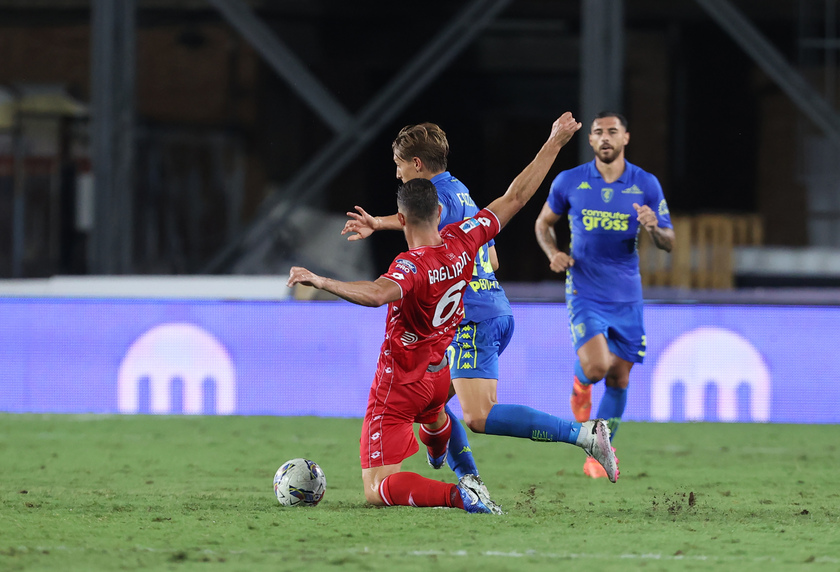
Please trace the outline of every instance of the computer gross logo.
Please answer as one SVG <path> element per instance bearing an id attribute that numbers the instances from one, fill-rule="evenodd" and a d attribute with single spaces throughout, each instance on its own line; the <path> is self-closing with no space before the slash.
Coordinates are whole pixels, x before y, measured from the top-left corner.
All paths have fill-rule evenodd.
<path id="1" fill-rule="evenodd" d="M 148 381 L 149 412 L 155 414 L 181 413 L 172 411 L 173 391 L 176 381 L 180 380 L 183 391 L 183 414 L 202 414 L 206 413 L 233 414 L 236 407 L 235 371 L 228 351 L 214 336 L 198 326 L 188 323 L 165 323 L 152 328 L 139 337 L 129 348 L 120 365 L 118 373 L 118 409 L 120 413 L 139 413 L 141 408 L 141 383 Z M 215 401 L 213 405 L 205 403 L 205 396 L 215 395 Z"/>
<path id="2" fill-rule="evenodd" d="M 720 421 L 767 422 L 770 416 L 771 390 L 770 373 L 760 352 L 745 338 L 733 331 L 718 327 L 700 327 L 681 335 L 664 350 L 653 371 L 651 385 L 651 416 L 654 421 L 668 421 L 672 419 L 674 405 L 672 401 L 676 388 L 684 389 L 684 409 L 686 421 L 700 421 L 709 417 L 705 411 L 707 389 L 717 390 L 716 413 Z M 749 418 L 739 418 L 739 390 L 741 394 L 740 401 L 747 401 Z"/>

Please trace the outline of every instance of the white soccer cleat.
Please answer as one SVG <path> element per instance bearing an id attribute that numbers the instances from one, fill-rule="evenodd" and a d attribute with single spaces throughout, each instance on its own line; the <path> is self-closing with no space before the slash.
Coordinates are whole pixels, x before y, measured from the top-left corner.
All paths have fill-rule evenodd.
<path id="1" fill-rule="evenodd" d="M 599 419 L 583 422 L 576 444 L 585 450 L 588 455 L 598 461 L 605 471 L 610 481 L 614 483 L 617 481 L 619 474 L 615 455 L 610 443 L 610 430 L 605 420 Z"/>
<path id="2" fill-rule="evenodd" d="M 479 475 L 475 475 L 479 488 L 479 495 L 484 498 L 490 499 L 490 494 L 485 484 L 482 480 Z M 489 500 L 495 507 L 499 508 L 500 513 L 501 515 L 501 507 L 494 502 L 495 501 Z"/>
<path id="3" fill-rule="evenodd" d="M 465 510 L 471 513 L 480 513 L 503 514 L 501 507 L 491 500 L 489 493 L 485 485 L 477 475 L 469 474 L 462 476 L 457 486 L 462 498 Z"/>

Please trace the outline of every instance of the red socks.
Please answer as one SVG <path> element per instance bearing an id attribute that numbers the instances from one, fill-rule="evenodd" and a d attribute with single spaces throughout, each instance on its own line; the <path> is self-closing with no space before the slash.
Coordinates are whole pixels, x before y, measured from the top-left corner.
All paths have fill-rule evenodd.
<path id="1" fill-rule="evenodd" d="M 463 509 L 463 501 L 456 485 L 433 480 L 411 472 L 398 472 L 390 475 L 381 481 L 379 489 L 380 496 L 387 505 L 411 506 L 420 507 L 451 507 Z"/>
<path id="2" fill-rule="evenodd" d="M 451 507 L 463 509 L 463 501 L 456 485 L 426 478 L 418 474 L 409 472 L 398 472 L 390 475 L 381 481 L 379 489 L 380 496 L 387 505 L 411 506 L 420 507 Z M 429 431 L 422 424 L 419 429 L 420 440 L 427 446 L 432 457 L 441 457 L 446 451 L 452 430 L 451 419 L 447 416 L 447 422 L 443 427 L 433 432 Z"/>
<path id="3" fill-rule="evenodd" d="M 419 428 L 419 436 L 421 441 L 427 446 L 430 455 L 434 458 L 441 457 L 446 451 L 451 434 L 452 429 L 451 418 L 447 415 L 447 420 L 444 426 L 433 432 L 429 431 L 422 423 Z"/>

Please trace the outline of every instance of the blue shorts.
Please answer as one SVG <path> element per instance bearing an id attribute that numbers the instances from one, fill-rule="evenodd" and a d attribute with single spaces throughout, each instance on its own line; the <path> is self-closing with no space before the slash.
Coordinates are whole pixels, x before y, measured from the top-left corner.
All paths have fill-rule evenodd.
<path id="1" fill-rule="evenodd" d="M 452 379 L 461 378 L 499 379 L 499 357 L 507 346 L 513 334 L 514 328 L 514 316 L 508 315 L 488 319 L 480 322 L 462 322 L 459 326 L 456 334 L 447 351 L 450 363 L 450 373 Z"/>
<path id="2" fill-rule="evenodd" d="M 643 302 L 631 303 L 607 303 L 567 296 L 567 306 L 572 340 L 576 351 L 585 343 L 596 335 L 601 334 L 605 336 L 610 351 L 617 356 L 629 362 L 642 363 L 645 357 L 646 341 L 643 320 Z"/>

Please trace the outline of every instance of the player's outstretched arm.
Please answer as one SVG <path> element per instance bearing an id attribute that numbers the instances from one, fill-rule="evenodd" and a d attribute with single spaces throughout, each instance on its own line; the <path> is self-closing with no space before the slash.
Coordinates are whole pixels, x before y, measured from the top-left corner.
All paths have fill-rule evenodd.
<path id="1" fill-rule="evenodd" d="M 500 227 L 504 227 L 511 219 L 528 201 L 535 193 L 544 179 L 561 149 L 581 127 L 581 123 L 577 122 L 570 112 L 566 112 L 554 122 L 550 135 L 534 159 L 512 182 L 504 195 L 492 202 L 487 208 L 493 212 L 500 221 Z"/>
<path id="2" fill-rule="evenodd" d="M 378 307 L 390 302 L 400 299 L 402 293 L 400 287 L 392 281 L 381 277 L 374 282 L 368 281 L 346 282 L 320 276 L 302 267 L 291 267 L 287 287 L 292 287 L 296 284 L 301 284 L 329 292 L 346 300 L 359 305 L 373 307 Z"/>
<path id="3" fill-rule="evenodd" d="M 348 241 L 360 240 L 366 238 L 376 231 L 381 230 L 401 230 L 401 226 L 396 214 L 383 217 L 376 217 L 372 216 L 359 206 L 355 206 L 356 212 L 346 212 L 349 218 L 341 232 L 342 235 L 349 233 L 355 233 L 348 237 Z"/>

